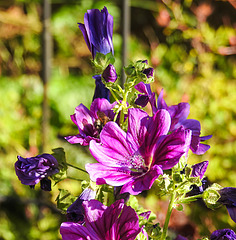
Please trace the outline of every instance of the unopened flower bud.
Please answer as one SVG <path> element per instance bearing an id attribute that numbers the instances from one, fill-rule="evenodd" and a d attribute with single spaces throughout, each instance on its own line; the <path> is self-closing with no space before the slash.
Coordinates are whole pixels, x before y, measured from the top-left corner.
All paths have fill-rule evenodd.
<path id="1" fill-rule="evenodd" d="M 154 69 L 152 68 L 146 68 L 148 69 L 144 69 L 143 72 L 147 77 L 148 78 L 155 76 L 154 75 Z"/>
<path id="2" fill-rule="evenodd" d="M 117 74 L 115 68 L 112 64 L 109 64 L 103 72 L 102 76 L 106 82 L 115 82 L 117 79 Z"/>

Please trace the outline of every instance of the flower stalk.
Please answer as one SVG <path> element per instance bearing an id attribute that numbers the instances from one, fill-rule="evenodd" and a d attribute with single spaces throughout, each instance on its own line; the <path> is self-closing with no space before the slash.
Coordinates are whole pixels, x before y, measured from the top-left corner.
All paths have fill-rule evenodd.
<path id="1" fill-rule="evenodd" d="M 88 174 L 89 173 L 85 170 L 73 165 L 69 163 L 67 163 L 67 166 L 69 166 L 75 169 L 79 170 Z"/>
<path id="2" fill-rule="evenodd" d="M 175 189 L 172 194 L 171 195 L 171 196 L 168 208 L 166 215 L 165 224 L 164 222 L 163 231 L 161 237 L 161 239 L 159 240 L 165 240 L 167 235 L 168 227 L 171 214 L 175 204 L 176 193 Z"/>

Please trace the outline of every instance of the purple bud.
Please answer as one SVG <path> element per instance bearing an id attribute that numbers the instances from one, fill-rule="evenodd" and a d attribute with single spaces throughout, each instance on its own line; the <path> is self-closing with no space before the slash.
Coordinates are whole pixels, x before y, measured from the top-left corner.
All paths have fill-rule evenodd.
<path id="1" fill-rule="evenodd" d="M 96 192 L 89 188 L 86 188 L 80 195 L 74 203 L 67 209 L 67 214 L 66 214 L 68 222 L 75 222 L 81 224 L 84 222 L 84 210 L 82 205 L 83 201 L 88 201 L 92 199 L 95 199 L 96 193 Z"/>
<path id="2" fill-rule="evenodd" d="M 207 169 L 208 163 L 208 161 L 204 161 L 199 163 L 198 163 L 192 166 L 192 170 L 191 177 L 200 177 L 200 179 L 202 179 Z"/>
<path id="3" fill-rule="evenodd" d="M 105 7 L 100 11 L 97 9 L 92 9 L 87 11 L 84 16 L 84 23 L 85 24 L 79 23 L 79 27 L 83 34 L 86 43 L 91 53 L 92 53 L 93 59 L 95 58 L 97 52 L 101 53 L 105 55 L 111 52 L 114 53 L 113 43 L 112 42 L 113 22 L 113 18 L 108 12 L 107 8 Z"/>
<path id="4" fill-rule="evenodd" d="M 115 67 L 111 64 L 109 64 L 103 72 L 102 76 L 106 82 L 115 82 L 117 79 L 117 75 Z"/>
<path id="5" fill-rule="evenodd" d="M 212 233 L 210 237 L 210 240 L 234 240 L 236 239 L 236 235 L 234 231 L 230 229 L 219 229 L 221 230 L 217 230 Z"/>
<path id="6" fill-rule="evenodd" d="M 154 69 L 152 68 L 146 68 L 148 69 L 144 69 L 143 72 L 147 77 L 148 78 L 155 76 L 154 75 Z"/>
<path id="7" fill-rule="evenodd" d="M 144 63 L 148 65 L 148 60 L 142 60 L 142 63 Z"/>

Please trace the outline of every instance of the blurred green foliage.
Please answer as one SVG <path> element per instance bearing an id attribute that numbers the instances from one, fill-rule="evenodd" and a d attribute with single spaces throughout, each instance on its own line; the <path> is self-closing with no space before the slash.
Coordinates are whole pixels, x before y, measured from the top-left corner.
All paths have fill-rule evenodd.
<path id="1" fill-rule="evenodd" d="M 187 101 L 191 105 L 189 118 L 200 120 L 202 127 L 202 135 L 212 134 L 213 138 L 207 142 L 212 147 L 204 156 L 189 156 L 191 163 L 209 159 L 207 174 L 210 181 L 226 186 L 236 187 L 235 177 L 236 171 L 235 159 L 236 153 L 236 56 L 236 35 L 235 28 L 236 20 L 235 7 L 226 1 L 197 1 L 187 0 L 179 1 L 167 0 L 163 1 L 147 0 L 131 0 L 131 34 L 128 53 L 130 61 L 148 59 L 150 65 L 155 68 L 155 82 L 151 88 L 158 93 L 164 88 L 164 97 L 168 105 L 177 104 L 181 101 Z M 17 155 L 28 156 L 39 154 L 42 143 L 41 136 L 43 85 L 40 78 L 41 66 L 41 36 L 42 24 L 40 20 L 42 16 L 40 1 L 14 0 L 0 4 L 0 97 L 1 101 L 0 116 L 0 156 L 1 160 L 0 183 L 0 240 L 31 239 L 60 239 L 59 230 L 60 223 L 66 218 L 55 208 L 55 200 L 58 193 L 57 188 L 63 188 L 77 196 L 81 190 L 79 182 L 71 180 L 60 182 L 51 193 L 44 193 L 37 188 L 33 191 L 20 183 L 14 173 L 14 165 Z M 77 129 L 69 118 L 75 107 L 81 103 L 88 107 L 91 103 L 94 89 L 93 72 L 90 61 L 91 57 L 77 23 L 82 21 L 86 9 L 107 7 L 114 19 L 114 33 L 113 40 L 116 60 L 115 67 L 121 69 L 121 49 L 122 45 L 121 26 L 121 1 L 97 1 L 87 0 L 73 1 L 53 0 L 51 28 L 53 39 L 53 68 L 48 90 L 50 113 L 50 129 L 47 136 L 48 144 L 46 151 L 50 153 L 53 148 L 64 147 L 69 162 L 84 169 L 84 163 L 93 161 L 86 148 L 70 145 L 62 137 L 77 133 Z M 185 209 L 196 237 L 199 233 L 207 235 L 217 228 L 235 227 L 235 223 L 229 218 L 226 209 L 220 209 L 216 212 L 210 211 L 201 204 L 192 204 L 190 209 Z M 163 211 L 154 189 L 145 199 L 146 205 L 155 207 L 154 212 Z M 172 229 L 180 233 L 184 229 L 173 223 Z M 69 168 L 69 174 L 78 178 L 78 172 Z M 88 176 L 81 173 L 79 178 L 88 180 Z"/>

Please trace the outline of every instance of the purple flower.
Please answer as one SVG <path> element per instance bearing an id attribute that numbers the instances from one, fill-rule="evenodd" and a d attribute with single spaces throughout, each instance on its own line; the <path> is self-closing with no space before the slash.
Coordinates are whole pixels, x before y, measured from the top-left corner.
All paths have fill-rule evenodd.
<path id="1" fill-rule="evenodd" d="M 137 215 L 135 211 L 130 207 L 124 204 L 123 200 L 119 200 L 114 203 L 108 207 L 96 200 L 92 200 L 88 201 L 84 201 L 83 204 L 85 216 L 85 225 L 81 225 L 77 223 L 65 222 L 61 224 L 60 231 L 63 240 L 112 240 L 116 239 L 123 240 L 134 240 L 141 230 L 139 226 L 139 220 Z"/>
<path id="2" fill-rule="evenodd" d="M 231 218 L 235 223 L 236 221 L 236 188 L 231 187 L 227 187 L 220 190 L 219 191 L 221 197 L 220 198 L 218 201 L 220 203 L 226 206 L 226 207 Z"/>
<path id="3" fill-rule="evenodd" d="M 171 117 L 171 121 L 170 132 L 182 126 L 186 129 L 192 130 L 192 136 L 190 148 L 192 152 L 198 155 L 204 154 L 211 146 L 204 144 L 200 143 L 210 139 L 213 135 L 203 136 L 205 137 L 200 137 L 201 130 L 201 126 L 199 121 L 192 119 L 187 119 L 188 115 L 189 115 L 190 105 L 187 103 L 182 102 L 177 105 L 167 106 L 167 105 L 163 98 L 163 89 L 160 93 L 156 104 L 155 94 L 151 92 L 150 86 L 149 84 L 145 84 L 141 82 L 137 85 L 135 87 L 138 91 L 142 93 L 142 95 L 138 95 L 138 97 L 135 102 L 138 106 L 139 105 L 143 107 L 149 102 L 150 102 L 152 109 L 154 115 L 158 109 L 164 109 L 168 111 Z"/>
<path id="4" fill-rule="evenodd" d="M 158 176 L 163 174 L 163 170 L 171 168 L 178 163 L 181 156 L 188 151 L 191 138 L 191 131 L 185 130 L 181 127 L 168 135 L 171 120 L 169 113 L 165 110 L 158 110 L 153 117 L 149 117 L 147 113 L 139 109 L 129 109 L 128 115 L 129 115 L 128 129 L 126 134 L 115 122 L 108 122 L 100 133 L 101 144 L 95 141 L 90 141 L 90 151 L 98 163 L 86 164 L 86 169 L 90 176 L 91 180 L 96 182 L 99 185 L 104 183 L 114 186 L 123 186 L 120 193 L 128 192 L 134 195 L 141 193 L 144 190 L 150 189 L 153 183 Z"/>
<path id="5" fill-rule="evenodd" d="M 217 230 L 212 233 L 210 237 L 210 240 L 234 240 L 236 239 L 236 235 L 234 231 L 230 229 L 219 229 L 221 230 Z"/>
<path id="6" fill-rule="evenodd" d="M 155 110 L 156 112 L 156 105 L 155 92 L 154 94 L 151 90 L 150 84 L 146 84 L 142 82 L 141 82 L 136 85 L 135 84 L 135 89 L 138 90 L 138 91 L 143 94 L 139 94 L 137 100 L 136 98 L 135 104 L 140 105 L 138 106 L 145 107 L 149 101 L 151 105 Z"/>
<path id="7" fill-rule="evenodd" d="M 84 210 L 82 204 L 85 200 L 88 201 L 94 199 L 95 199 L 96 193 L 96 192 L 89 188 L 86 188 L 80 195 L 74 203 L 67 209 L 67 214 L 66 214 L 68 222 L 76 222 L 80 224 L 83 224 L 84 222 Z"/>
<path id="8" fill-rule="evenodd" d="M 48 191 L 52 190 L 51 189 L 51 181 L 47 178 L 59 172 L 57 160 L 51 155 L 45 153 L 45 154 L 34 156 L 36 157 L 24 158 L 18 155 L 18 159 L 15 165 L 15 172 L 22 184 L 27 185 L 34 187 L 37 183 L 41 182 L 41 189 Z"/>
<path id="9" fill-rule="evenodd" d="M 88 145 L 91 140 L 94 140 L 99 141 L 99 134 L 101 130 L 106 123 L 108 121 L 113 120 L 115 114 L 112 110 L 112 109 L 116 103 L 110 104 L 108 100 L 98 98 L 93 101 L 91 105 L 90 110 L 82 104 L 81 104 L 75 108 L 75 113 L 71 116 L 71 120 L 77 125 L 80 133 L 74 136 L 69 136 L 65 137 L 66 140 L 72 144 L 74 144 L 78 143 L 84 146 Z"/>
<path id="10" fill-rule="evenodd" d="M 199 121 L 192 119 L 187 119 L 187 118 L 189 114 L 190 105 L 187 103 L 180 103 L 177 105 L 167 106 L 163 98 L 163 90 L 162 90 L 158 98 L 157 105 L 158 105 L 158 109 L 165 109 L 170 113 L 171 119 L 171 124 L 170 131 L 171 131 L 181 126 L 182 126 L 186 129 L 187 129 L 191 130 L 192 134 L 190 149 L 192 150 L 192 152 L 198 155 L 204 154 L 210 147 L 209 145 L 204 144 L 200 143 L 202 142 L 209 139 L 213 136 L 212 135 L 204 136 L 205 137 L 200 137 L 201 130 L 201 126 Z"/>
<path id="11" fill-rule="evenodd" d="M 93 60 L 95 57 L 97 52 L 105 55 L 111 52 L 114 53 L 113 44 L 112 44 L 113 22 L 113 18 L 108 12 L 106 7 L 104 7 L 101 11 L 101 12 L 97 9 L 92 9 L 87 11 L 84 16 L 84 24 L 80 23 L 79 22 L 79 27 L 83 34 L 86 43 L 89 49 L 92 54 Z"/>
<path id="12" fill-rule="evenodd" d="M 94 94 L 93 99 L 94 100 L 98 98 L 103 98 L 108 100 L 109 102 L 110 97 L 110 93 L 109 89 L 105 87 L 104 83 L 102 81 L 101 75 L 96 75 L 92 77 L 95 79 L 95 90 Z"/>
<path id="13" fill-rule="evenodd" d="M 193 164 L 191 168 L 192 168 L 191 178 L 192 177 L 200 177 L 200 179 L 202 179 L 207 169 L 209 161 L 208 163 L 208 161 L 204 161 L 199 163 L 198 163 L 194 165 Z"/>
<path id="14" fill-rule="evenodd" d="M 117 79 L 117 75 L 115 67 L 111 64 L 109 64 L 103 72 L 102 76 L 106 82 L 112 82 L 114 83 Z"/>

